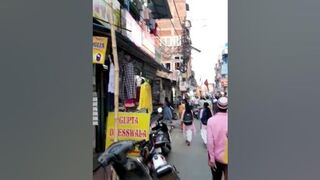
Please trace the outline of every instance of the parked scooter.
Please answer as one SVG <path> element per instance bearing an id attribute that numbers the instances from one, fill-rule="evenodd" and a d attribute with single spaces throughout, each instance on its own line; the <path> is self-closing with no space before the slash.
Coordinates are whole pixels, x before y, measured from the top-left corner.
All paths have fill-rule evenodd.
<path id="1" fill-rule="evenodd" d="M 137 142 L 133 141 L 120 141 L 111 145 L 109 149 L 98 158 L 98 160 L 103 167 L 110 165 L 112 165 L 116 172 L 120 180 L 154 180 L 156 179 L 161 180 L 179 180 L 176 169 L 172 165 L 168 164 L 164 157 L 158 152 L 161 149 L 153 147 L 151 141 L 141 141 Z M 138 158 L 128 157 L 128 153 L 135 149 L 138 146 L 141 151 L 141 157 Z"/>
<path id="2" fill-rule="evenodd" d="M 175 167 L 170 164 L 166 161 L 166 159 L 163 154 L 161 146 L 154 144 L 156 142 L 150 141 L 149 140 L 149 144 L 151 148 L 147 149 L 143 154 L 149 154 L 149 156 L 145 156 L 145 157 L 149 157 L 147 160 L 150 170 L 151 168 L 151 173 L 154 178 L 154 179 L 165 180 L 180 180 L 179 175 L 178 177 L 178 172 Z"/>
<path id="3" fill-rule="evenodd" d="M 168 155 L 171 151 L 171 136 L 170 134 L 174 126 L 166 124 L 169 122 L 163 120 L 162 111 L 162 107 L 158 108 L 158 115 L 154 126 L 151 128 L 150 139 L 156 148 L 158 147 L 161 148 L 163 155 Z"/>

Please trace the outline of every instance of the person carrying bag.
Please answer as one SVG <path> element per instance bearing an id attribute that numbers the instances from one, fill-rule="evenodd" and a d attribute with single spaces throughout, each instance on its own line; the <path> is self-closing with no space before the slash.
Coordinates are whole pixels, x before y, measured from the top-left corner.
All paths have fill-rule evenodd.
<path id="1" fill-rule="evenodd" d="M 201 115 L 200 119 L 201 121 L 201 136 L 205 145 L 207 144 L 207 125 L 208 119 L 212 117 L 212 113 L 209 107 L 209 103 L 205 102 L 204 105 Z"/>
<path id="2" fill-rule="evenodd" d="M 185 110 L 183 111 L 181 119 L 183 127 L 183 131 L 186 138 L 186 142 L 188 146 L 190 146 L 192 139 L 193 135 L 195 135 L 196 127 L 195 129 L 193 113 L 189 104 L 187 100 L 185 100 Z"/>

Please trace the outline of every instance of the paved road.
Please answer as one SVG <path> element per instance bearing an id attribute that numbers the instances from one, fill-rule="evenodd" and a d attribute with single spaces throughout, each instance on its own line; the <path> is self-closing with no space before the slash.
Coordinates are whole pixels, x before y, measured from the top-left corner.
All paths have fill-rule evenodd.
<path id="1" fill-rule="evenodd" d="M 182 180 L 208 180 L 212 179 L 210 170 L 207 164 L 207 154 L 205 146 L 202 141 L 200 134 L 200 122 L 197 120 L 195 120 L 197 131 L 196 136 L 194 136 L 191 146 L 186 146 L 185 139 L 179 127 L 173 130 L 172 135 L 173 144 L 172 151 L 168 157 L 168 161 L 176 166 L 176 167 L 180 173 L 179 175 Z"/>

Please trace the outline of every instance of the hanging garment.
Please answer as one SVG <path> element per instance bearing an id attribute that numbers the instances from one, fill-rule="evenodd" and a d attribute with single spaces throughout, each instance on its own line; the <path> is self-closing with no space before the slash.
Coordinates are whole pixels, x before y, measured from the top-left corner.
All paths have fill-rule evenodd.
<path id="1" fill-rule="evenodd" d="M 139 87 L 141 86 L 137 87 L 136 100 L 139 101 L 140 99 L 140 91 L 141 87 Z"/>
<path id="2" fill-rule="evenodd" d="M 146 85 L 148 86 L 146 88 L 148 97 L 147 100 L 147 108 L 149 113 L 152 113 L 153 109 L 152 98 L 152 93 L 151 86 L 148 82 Z"/>
<path id="3" fill-rule="evenodd" d="M 114 66 L 112 62 L 110 60 L 109 73 L 109 78 L 108 89 L 108 93 L 114 93 L 115 85 L 114 77 L 114 73 L 115 69 L 114 71 Z"/>
<path id="4" fill-rule="evenodd" d="M 125 107 L 130 108 L 135 107 L 136 106 L 135 101 L 136 103 L 135 99 L 129 99 L 125 101 Z"/>
<path id="5" fill-rule="evenodd" d="M 120 98 L 124 101 L 128 100 L 129 99 L 135 99 L 136 97 L 136 88 L 135 79 L 134 66 L 132 62 L 128 62 L 128 63 L 123 64 L 121 69 L 120 84 Z"/>
<path id="6" fill-rule="evenodd" d="M 145 83 L 141 85 L 140 92 L 140 98 L 138 110 L 139 108 L 139 110 L 144 109 L 148 109 L 148 113 L 152 113 L 153 109 L 152 104 L 152 98 L 151 87 L 149 83 L 145 82 Z"/>

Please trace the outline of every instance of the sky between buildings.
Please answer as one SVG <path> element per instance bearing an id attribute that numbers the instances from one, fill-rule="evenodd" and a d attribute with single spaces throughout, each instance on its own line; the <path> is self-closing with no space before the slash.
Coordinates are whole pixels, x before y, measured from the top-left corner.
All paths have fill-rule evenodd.
<path id="1" fill-rule="evenodd" d="M 215 74 L 214 67 L 225 45 L 228 41 L 228 0 L 187 0 L 187 2 L 190 6 L 190 10 L 187 15 L 187 19 L 191 20 L 192 25 L 191 32 L 192 46 L 197 48 L 201 50 L 201 54 L 196 51 L 192 51 L 192 67 L 196 74 L 196 79 L 200 84 L 200 78 L 202 82 L 208 79 L 209 83 L 213 83 Z"/>

